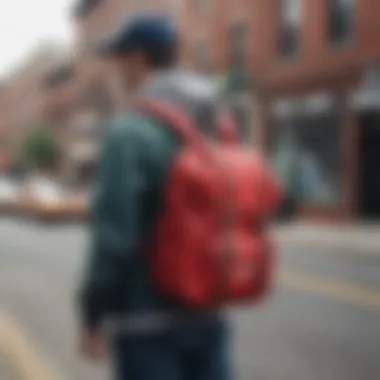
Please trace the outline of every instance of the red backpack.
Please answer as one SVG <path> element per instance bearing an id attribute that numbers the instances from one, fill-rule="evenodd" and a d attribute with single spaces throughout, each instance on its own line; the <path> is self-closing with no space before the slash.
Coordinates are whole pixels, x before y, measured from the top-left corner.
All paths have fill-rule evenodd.
<path id="1" fill-rule="evenodd" d="M 220 126 L 222 133 L 222 141 L 207 141 L 186 115 L 173 105 L 163 102 L 151 101 L 143 104 L 144 112 L 162 120 L 167 127 L 172 129 L 183 138 L 184 146 L 173 164 L 166 190 L 163 210 L 160 216 L 150 256 L 154 279 L 160 290 L 168 296 L 191 307 L 206 308 L 214 308 L 241 302 L 256 301 L 267 293 L 271 286 L 271 274 L 273 266 L 273 247 L 266 231 L 268 220 L 278 206 L 280 199 L 280 188 L 270 169 L 261 155 L 248 148 L 239 145 L 235 139 L 234 126 L 231 121 L 226 119 Z"/>

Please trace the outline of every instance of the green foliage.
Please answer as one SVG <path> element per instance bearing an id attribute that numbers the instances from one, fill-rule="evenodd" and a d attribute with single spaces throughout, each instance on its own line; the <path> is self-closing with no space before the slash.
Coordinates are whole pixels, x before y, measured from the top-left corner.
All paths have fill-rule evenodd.
<path id="1" fill-rule="evenodd" d="M 22 156 L 28 166 L 41 170 L 47 170 L 54 169 L 59 163 L 61 155 L 60 147 L 51 129 L 49 126 L 43 125 L 37 125 L 36 127 L 32 128 L 25 138 L 22 148 Z"/>

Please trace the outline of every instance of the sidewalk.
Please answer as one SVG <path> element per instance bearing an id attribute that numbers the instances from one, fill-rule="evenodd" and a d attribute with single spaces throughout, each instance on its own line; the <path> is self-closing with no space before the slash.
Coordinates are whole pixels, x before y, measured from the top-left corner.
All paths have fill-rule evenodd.
<path id="1" fill-rule="evenodd" d="M 303 247 L 310 246 L 328 249 L 346 250 L 374 254 L 380 256 L 380 225 L 359 225 L 341 226 L 326 224 L 297 223 L 293 224 L 274 227 L 274 233 L 279 243 L 288 246 L 299 246 Z"/>

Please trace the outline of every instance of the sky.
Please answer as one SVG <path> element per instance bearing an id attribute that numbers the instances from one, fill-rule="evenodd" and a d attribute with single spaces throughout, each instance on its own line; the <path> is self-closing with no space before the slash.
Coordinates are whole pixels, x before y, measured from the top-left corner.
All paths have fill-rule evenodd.
<path id="1" fill-rule="evenodd" d="M 66 43 L 70 42 L 72 34 L 72 28 L 69 13 L 74 0 L 11 0 L 9 1 L 0 1 L 0 77 L 4 76 L 16 66 L 35 48 L 43 41 L 50 40 L 57 40 Z"/>

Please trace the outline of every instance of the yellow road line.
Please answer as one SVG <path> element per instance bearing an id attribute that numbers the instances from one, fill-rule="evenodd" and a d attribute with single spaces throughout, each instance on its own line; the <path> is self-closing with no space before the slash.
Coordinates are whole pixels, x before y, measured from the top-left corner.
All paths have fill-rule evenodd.
<path id="1" fill-rule="evenodd" d="M 26 334 L 17 322 L 7 314 L 3 312 L 0 315 L 0 349 L 9 361 L 14 371 L 20 376 L 22 380 L 63 380 L 63 378 L 58 372 L 53 370 L 49 364 L 42 357 Z"/>
<path id="2" fill-rule="evenodd" d="M 20 326 L 9 314 L 0 312 L 0 351 L 6 355 L 15 371 L 20 375 L 22 380 L 63 380 L 63 376 L 52 368 L 37 350 L 32 342 Z M 283 271 L 279 277 L 281 284 L 296 289 L 312 293 L 330 297 L 337 300 L 369 308 L 370 309 L 380 311 L 380 291 L 364 286 L 341 280 L 332 279 L 310 274 L 306 274 L 294 271 Z"/>
<path id="3" fill-rule="evenodd" d="M 280 282 L 287 286 L 309 292 L 326 296 L 350 303 L 376 310 L 380 310 L 380 291 L 376 290 L 372 288 L 352 283 L 347 281 L 321 277 L 316 275 L 306 274 L 290 271 L 283 271 L 280 276 Z"/>

